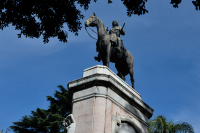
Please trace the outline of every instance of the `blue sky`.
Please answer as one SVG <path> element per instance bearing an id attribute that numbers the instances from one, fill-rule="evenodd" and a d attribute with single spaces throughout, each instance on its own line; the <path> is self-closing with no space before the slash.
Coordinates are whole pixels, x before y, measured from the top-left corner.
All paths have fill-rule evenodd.
<path id="1" fill-rule="evenodd" d="M 178 9 L 173 8 L 169 1 L 164 1 L 156 0 L 147 2 L 146 7 L 150 12 L 141 16 L 134 15 L 131 17 L 126 16 L 126 9 L 121 1 L 115 1 L 111 4 L 107 4 L 107 0 L 102 1 L 98 0 L 97 3 L 92 2 L 86 12 L 83 8 L 79 8 L 85 17 L 81 22 L 83 25 L 86 19 L 95 12 L 97 16 L 103 21 L 106 27 L 111 28 L 113 20 L 117 20 L 121 26 L 126 23 L 124 28 L 126 35 L 121 37 L 126 47 L 132 54 L 134 58 L 134 67 L 135 89 L 141 94 L 143 101 L 155 110 L 152 119 L 158 115 L 162 115 L 166 116 L 168 120 L 172 119 L 176 122 L 180 120 L 192 124 L 196 132 L 200 132 L 200 112 L 199 114 L 200 106 L 200 57 L 200 47 L 199 42 L 200 28 L 199 24 L 200 20 L 199 15 L 200 11 L 196 11 L 191 1 L 184 1 L 180 4 Z M 57 38 L 52 38 L 48 44 L 43 44 L 42 38 L 36 39 L 25 38 L 23 35 L 21 39 L 17 39 L 17 34 L 21 31 L 16 31 L 12 25 L 0 32 L 0 95 L 0 103 L 1 107 L 0 114 L 0 132 L 3 128 L 4 133 L 7 127 L 11 126 L 13 122 L 20 120 L 25 115 L 30 115 L 31 111 L 37 108 L 47 109 L 50 103 L 46 99 L 47 94 L 52 96 L 58 85 L 63 85 L 66 89 L 68 82 L 82 77 L 84 69 L 97 65 L 103 65 L 93 59 L 96 54 L 96 40 L 90 38 L 84 28 L 79 32 L 79 36 L 74 36 L 74 33 L 68 32 L 68 43 L 60 43 Z M 113 63 L 110 63 L 110 69 L 117 73 Z M 126 82 L 130 85 L 130 78 L 126 75 Z M 89 30 L 88 30 L 93 37 L 98 37 Z M 66 31 L 69 29 L 65 23 Z"/>

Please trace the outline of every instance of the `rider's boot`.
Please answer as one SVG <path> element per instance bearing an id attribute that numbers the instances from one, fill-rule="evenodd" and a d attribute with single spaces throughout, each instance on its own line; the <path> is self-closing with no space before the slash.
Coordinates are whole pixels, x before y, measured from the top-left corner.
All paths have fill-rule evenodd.
<path id="1" fill-rule="evenodd" d="M 100 56 L 98 52 L 98 55 L 93 58 L 99 62 L 101 61 L 101 57 Z"/>

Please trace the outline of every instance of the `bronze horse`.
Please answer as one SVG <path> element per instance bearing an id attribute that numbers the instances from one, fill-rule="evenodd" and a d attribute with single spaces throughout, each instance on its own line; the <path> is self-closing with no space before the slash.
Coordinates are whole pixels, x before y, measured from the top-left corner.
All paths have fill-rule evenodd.
<path id="1" fill-rule="evenodd" d="M 98 39 L 96 45 L 97 45 L 98 57 L 95 57 L 96 60 L 101 61 L 102 59 L 103 65 L 109 67 L 109 63 L 110 61 L 116 64 L 115 65 L 115 66 L 118 72 L 118 76 L 125 81 L 125 77 L 129 72 L 130 76 L 132 85 L 132 88 L 134 88 L 134 86 L 133 69 L 134 59 L 130 52 L 122 45 L 123 52 L 118 52 L 114 46 L 112 46 L 112 44 L 110 40 L 110 34 L 108 34 L 104 24 L 101 20 L 101 19 L 96 16 L 94 12 L 94 15 L 91 15 L 85 22 L 85 26 L 87 27 L 91 26 L 92 27 L 97 27 L 98 35 Z"/>

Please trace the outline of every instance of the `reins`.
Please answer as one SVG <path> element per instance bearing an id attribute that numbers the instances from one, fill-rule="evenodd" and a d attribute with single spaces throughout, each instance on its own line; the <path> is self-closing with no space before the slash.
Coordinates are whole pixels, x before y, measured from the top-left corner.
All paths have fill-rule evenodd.
<path id="1" fill-rule="evenodd" d="M 97 39 L 92 37 L 88 32 L 85 26 L 85 29 L 90 37 L 96 40 L 99 40 Z M 88 26 L 91 30 L 97 34 L 95 31 L 90 28 L 90 26 Z"/>
<path id="2" fill-rule="evenodd" d="M 99 34 L 92 29 L 90 28 L 92 27 L 88 26 L 94 33 Z"/>

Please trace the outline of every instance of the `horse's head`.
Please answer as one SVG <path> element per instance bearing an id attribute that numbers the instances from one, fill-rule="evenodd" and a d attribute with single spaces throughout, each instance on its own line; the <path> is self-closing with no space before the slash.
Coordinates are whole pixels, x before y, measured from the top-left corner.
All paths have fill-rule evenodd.
<path id="1" fill-rule="evenodd" d="M 98 25 L 98 20 L 95 14 L 95 12 L 93 16 L 92 14 L 85 22 L 85 26 L 87 27 L 89 26 L 93 27 Z"/>

